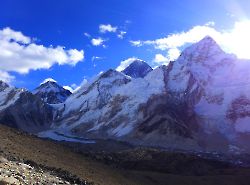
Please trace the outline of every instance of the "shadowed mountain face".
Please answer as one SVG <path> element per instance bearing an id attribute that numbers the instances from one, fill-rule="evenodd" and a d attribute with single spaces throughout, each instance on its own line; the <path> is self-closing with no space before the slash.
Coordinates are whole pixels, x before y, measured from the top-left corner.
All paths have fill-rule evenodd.
<path id="1" fill-rule="evenodd" d="M 32 132 L 32 133 L 41 131 L 49 128 L 53 120 L 52 108 L 48 105 L 41 99 L 24 89 L 20 89 L 12 87 L 3 82 L 0 82 L 0 122 L 12 127 L 20 129 L 28 132 Z"/>
<path id="2" fill-rule="evenodd" d="M 127 68 L 122 71 L 125 74 L 133 78 L 141 78 L 145 77 L 148 73 L 152 71 L 152 68 L 145 62 L 141 60 L 137 59 L 135 61 L 130 64 Z"/>
<path id="3" fill-rule="evenodd" d="M 51 81 L 46 81 L 48 82 L 43 83 L 33 91 L 33 94 L 42 99 L 43 99 L 43 101 L 49 104 L 53 104 L 62 103 L 72 94 L 70 91 L 65 89 L 59 85 L 55 82 Z"/>

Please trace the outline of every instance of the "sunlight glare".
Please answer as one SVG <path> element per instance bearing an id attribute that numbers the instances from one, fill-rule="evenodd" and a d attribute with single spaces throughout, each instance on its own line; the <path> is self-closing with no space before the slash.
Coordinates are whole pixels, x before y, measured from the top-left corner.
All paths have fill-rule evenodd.
<path id="1" fill-rule="evenodd" d="M 227 45 L 228 49 L 233 53 L 237 55 L 239 58 L 250 59 L 250 20 L 245 21 L 237 22 L 236 21 L 234 28 L 229 32 L 224 34 L 225 37 L 223 38 L 224 40 L 225 45 Z"/>

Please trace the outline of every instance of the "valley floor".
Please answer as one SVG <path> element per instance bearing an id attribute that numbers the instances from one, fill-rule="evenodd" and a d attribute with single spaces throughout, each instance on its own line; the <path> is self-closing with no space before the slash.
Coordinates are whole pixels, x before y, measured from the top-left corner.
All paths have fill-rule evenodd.
<path id="1" fill-rule="evenodd" d="M 250 185 L 250 169 L 244 168 L 234 168 L 225 164 L 200 159 L 193 156 L 190 157 L 182 154 L 166 154 L 144 150 L 132 149 L 127 148 L 123 151 L 110 153 L 94 152 L 89 153 L 85 150 L 89 148 L 84 147 L 74 152 L 72 148 L 60 143 L 47 140 L 43 140 L 7 127 L 0 125 L 0 184 L 10 184 L 18 179 L 21 184 L 25 184 L 24 178 L 28 184 L 33 184 L 34 179 L 39 178 L 38 184 L 51 184 L 50 182 L 57 184 L 82 184 L 105 185 L 194 185 Z M 203 173 L 198 173 L 200 171 Z"/>

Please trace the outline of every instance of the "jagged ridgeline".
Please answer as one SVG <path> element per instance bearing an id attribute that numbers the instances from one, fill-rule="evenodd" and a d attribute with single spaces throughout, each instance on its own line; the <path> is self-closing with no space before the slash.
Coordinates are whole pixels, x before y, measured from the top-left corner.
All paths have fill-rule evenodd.
<path id="1" fill-rule="evenodd" d="M 1 82 L 0 117 L 1 122 L 28 131 L 39 132 L 49 129 L 61 133 L 67 132 L 72 135 L 96 139 L 112 139 L 126 141 L 133 144 L 200 151 L 201 150 L 227 152 L 249 152 L 250 145 L 247 141 L 250 136 L 250 93 L 250 78 L 249 74 L 250 66 L 250 61 L 238 59 L 235 55 L 225 53 L 211 37 L 205 37 L 201 41 L 186 48 L 177 60 L 172 62 L 167 66 L 160 66 L 153 69 L 144 61 L 136 60 L 121 72 L 109 70 L 97 76 L 72 94 L 53 82 L 43 84 L 32 93 L 22 89 L 16 89 Z"/>

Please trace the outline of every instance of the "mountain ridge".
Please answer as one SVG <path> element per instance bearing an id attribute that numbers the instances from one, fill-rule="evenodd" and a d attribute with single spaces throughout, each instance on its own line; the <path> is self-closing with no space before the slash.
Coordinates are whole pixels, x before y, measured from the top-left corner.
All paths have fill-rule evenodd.
<path id="1" fill-rule="evenodd" d="M 233 55 L 225 53 L 211 37 L 206 37 L 199 42 L 190 46 L 184 50 L 178 59 L 167 66 L 161 66 L 149 71 L 150 67 L 143 68 L 145 61 L 136 61 L 125 69 L 133 69 L 130 75 L 112 69 L 100 74 L 77 91 L 55 106 L 53 112 L 53 117 L 50 127 L 60 133 L 66 132 L 78 136 L 94 139 L 112 139 L 124 141 L 137 145 L 152 146 L 199 151 L 207 151 L 230 152 L 233 147 L 235 152 L 250 152 L 250 144 L 246 143 L 243 138 L 250 137 L 250 127 L 247 123 L 250 118 L 248 103 L 250 100 L 248 93 L 250 89 L 250 77 L 245 69 L 250 69 L 250 61 L 238 59 Z M 138 70 L 140 75 L 133 75 L 134 70 Z M 145 76 L 141 76 L 141 69 L 145 74 Z"/>

